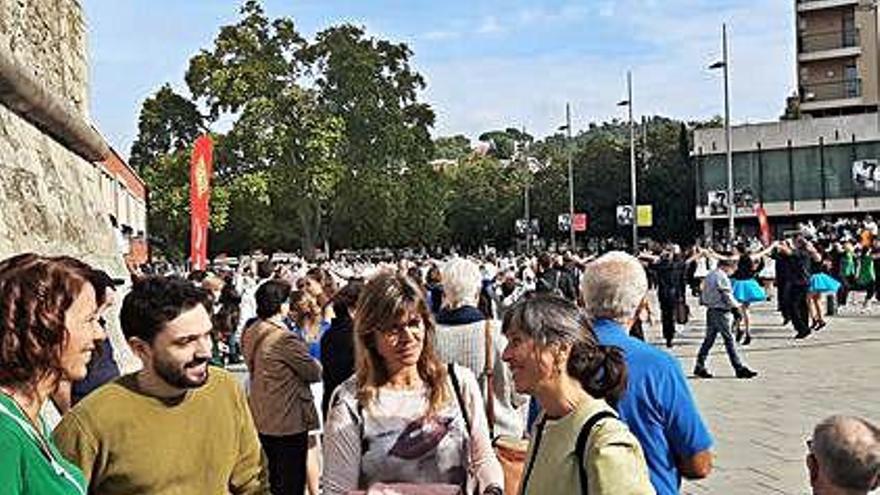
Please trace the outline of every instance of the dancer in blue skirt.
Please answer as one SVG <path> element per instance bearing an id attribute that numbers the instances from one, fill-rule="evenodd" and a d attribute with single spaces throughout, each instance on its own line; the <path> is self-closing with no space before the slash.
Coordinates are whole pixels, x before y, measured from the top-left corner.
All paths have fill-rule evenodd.
<path id="1" fill-rule="evenodd" d="M 808 293 L 808 303 L 812 321 L 810 329 L 814 331 L 822 330 L 826 325 L 823 314 L 821 302 L 821 295 L 826 294 L 836 295 L 841 287 L 841 283 L 828 274 L 832 266 L 832 262 L 827 252 L 823 254 L 823 261 L 814 263 Z"/>
<path id="2" fill-rule="evenodd" d="M 718 259 L 736 260 L 737 268 L 731 277 L 734 298 L 741 304 L 741 313 L 740 318 L 736 323 L 736 340 L 744 345 L 749 345 L 751 341 L 751 334 L 749 308 L 750 304 L 767 300 L 766 292 L 754 277 L 763 269 L 763 258 L 773 250 L 776 244 L 772 244 L 765 249 L 751 254 L 745 244 L 741 243 L 736 246 L 734 254 L 730 256 L 720 255 L 709 250 L 709 255 Z"/>

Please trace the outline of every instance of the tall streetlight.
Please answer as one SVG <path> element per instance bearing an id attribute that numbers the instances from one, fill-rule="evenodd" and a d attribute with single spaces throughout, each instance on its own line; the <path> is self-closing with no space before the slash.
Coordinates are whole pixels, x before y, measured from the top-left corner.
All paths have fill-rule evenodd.
<path id="1" fill-rule="evenodd" d="M 530 254 L 531 232 L 530 205 L 530 192 L 531 172 L 527 147 L 528 145 L 525 139 L 526 130 L 524 126 L 522 132 L 523 136 L 522 149 L 517 150 L 516 158 L 524 168 L 528 175 L 524 189 L 524 213 L 526 228 L 526 237 L 525 248 L 526 254 Z"/>
<path id="2" fill-rule="evenodd" d="M 618 106 L 628 106 L 628 117 L 630 136 L 630 163 L 631 197 L 632 219 L 632 248 L 634 253 L 638 253 L 638 226 L 637 203 L 637 175 L 635 155 L 635 143 L 633 113 L 632 80 L 631 71 L 627 71 L 627 99 L 619 102 Z"/>
<path id="3" fill-rule="evenodd" d="M 574 215 L 574 195 L 573 172 L 572 160 L 571 137 L 571 127 L 570 104 L 566 102 L 566 124 L 559 127 L 559 130 L 566 130 L 567 134 L 566 139 L 566 143 L 568 167 L 568 181 L 569 203 L 569 228 L 570 238 L 569 240 L 571 252 L 575 250 L 575 238 Z"/>
<path id="4" fill-rule="evenodd" d="M 729 83 L 729 67 L 726 23 L 722 25 L 722 43 L 723 57 L 721 61 L 716 62 L 709 66 L 709 69 L 723 69 L 724 89 L 724 97 L 725 115 L 724 120 L 727 167 L 727 187 L 728 209 L 728 235 L 730 243 L 734 242 L 735 236 L 735 210 L 733 176 L 732 137 L 730 124 Z"/>

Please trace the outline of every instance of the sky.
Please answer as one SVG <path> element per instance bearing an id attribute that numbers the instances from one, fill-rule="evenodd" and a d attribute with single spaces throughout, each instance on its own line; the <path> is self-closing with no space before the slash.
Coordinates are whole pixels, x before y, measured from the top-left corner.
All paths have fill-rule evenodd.
<path id="1" fill-rule="evenodd" d="M 414 52 L 411 62 L 428 83 L 420 98 L 432 106 L 437 115 L 433 136 L 463 134 L 475 140 L 481 132 L 509 127 L 523 128 L 539 138 L 551 134 L 565 121 L 565 103 L 571 103 L 573 131 L 577 132 L 592 123 L 625 118 L 625 109 L 615 104 L 626 97 L 626 71 L 632 70 L 634 116 L 659 115 L 682 119 L 707 119 L 723 113 L 723 80 L 720 73 L 706 68 L 721 57 L 721 25 L 727 22 L 730 59 L 731 117 L 733 124 L 777 119 L 795 86 L 794 2 L 790 0 L 617 0 L 545 1 L 306 0 L 264 0 L 269 17 L 291 17 L 300 33 L 309 39 L 324 28 L 346 22 L 363 26 L 369 35 L 408 44 Z M 221 26 L 236 22 L 241 2 L 230 0 L 83 0 L 89 39 L 91 117 L 113 147 L 126 157 L 137 134 L 137 120 L 142 102 L 166 82 L 186 95 L 184 77 L 189 59 L 201 49 L 209 49 Z"/>

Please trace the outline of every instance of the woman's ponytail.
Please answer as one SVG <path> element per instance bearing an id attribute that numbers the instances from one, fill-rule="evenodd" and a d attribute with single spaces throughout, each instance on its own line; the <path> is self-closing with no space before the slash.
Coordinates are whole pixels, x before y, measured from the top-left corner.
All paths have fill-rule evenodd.
<path id="1" fill-rule="evenodd" d="M 569 375 L 577 379 L 587 393 L 596 398 L 604 399 L 614 407 L 622 396 L 626 388 L 627 378 L 626 366 L 622 351 L 618 347 L 606 346 L 596 346 L 587 340 L 583 340 L 574 344 L 570 353 L 567 368 Z"/>

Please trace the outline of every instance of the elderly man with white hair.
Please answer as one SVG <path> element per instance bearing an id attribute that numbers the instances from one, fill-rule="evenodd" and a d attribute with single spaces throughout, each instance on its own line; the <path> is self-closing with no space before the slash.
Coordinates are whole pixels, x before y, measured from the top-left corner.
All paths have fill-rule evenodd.
<path id="1" fill-rule="evenodd" d="M 635 258 L 623 252 L 609 252 L 587 265 L 582 280 L 582 294 L 586 309 L 601 345 L 617 346 L 623 351 L 628 371 L 627 389 L 617 406 L 618 412 L 642 445 L 648 465 L 652 484 L 658 495 L 678 495 L 682 475 L 690 480 L 707 477 L 712 470 L 712 438 L 699 412 L 678 361 L 672 356 L 644 342 L 629 336 L 628 331 L 648 290 L 647 276 L 641 263 Z"/>
<path id="2" fill-rule="evenodd" d="M 815 427 L 812 438 L 807 442 L 809 450 L 806 460 L 814 495 L 864 495 L 880 487 L 880 428 L 864 419 L 857 417 L 836 415 L 825 419 Z"/>
<path id="3" fill-rule="evenodd" d="M 435 351 L 441 360 L 467 367 L 477 375 L 482 392 L 486 390 L 487 343 L 490 350 L 489 357 L 491 361 L 494 417 L 494 435 L 522 438 L 525 428 L 528 405 L 528 397 L 518 394 L 514 390 L 511 372 L 500 356 L 508 342 L 500 330 L 500 322 L 492 320 L 488 322 L 489 335 L 487 339 L 487 319 L 477 308 L 479 296 L 483 282 L 479 267 L 476 263 L 467 259 L 455 257 L 442 266 L 443 291 L 443 306 L 437 317 L 437 330 L 435 334 Z"/>

